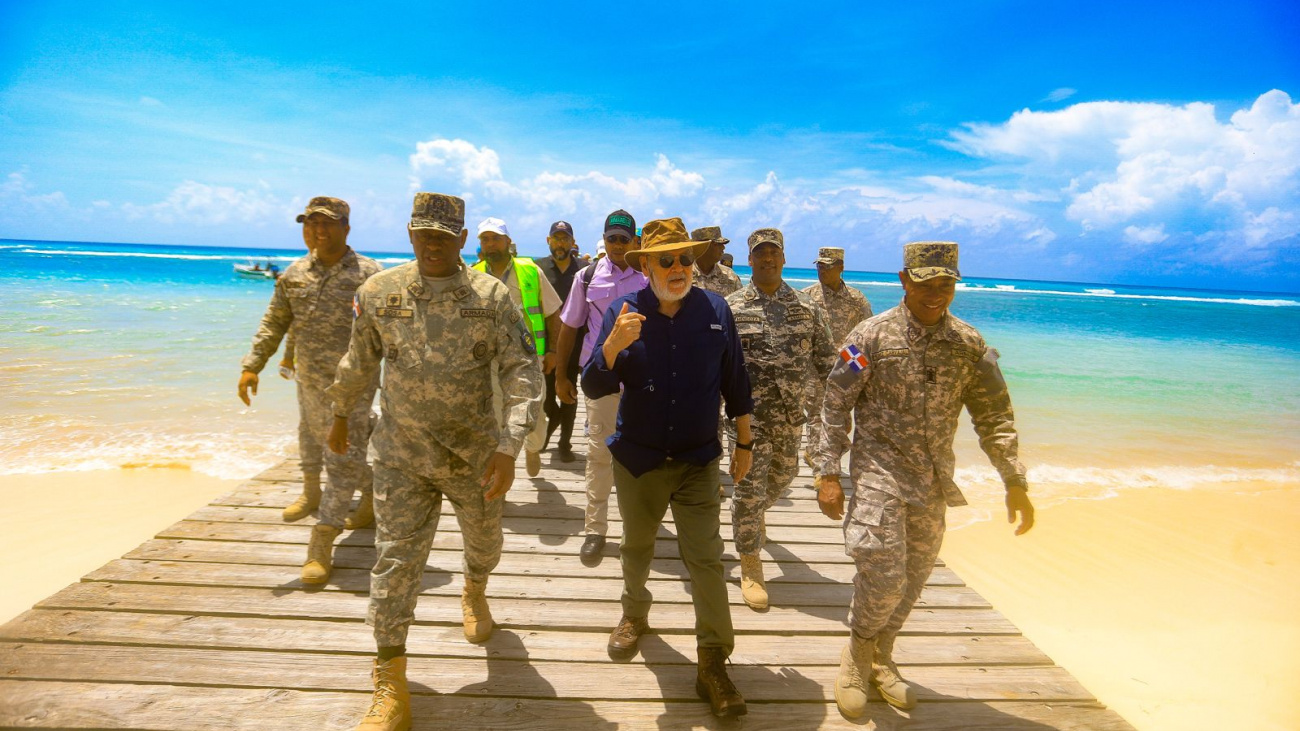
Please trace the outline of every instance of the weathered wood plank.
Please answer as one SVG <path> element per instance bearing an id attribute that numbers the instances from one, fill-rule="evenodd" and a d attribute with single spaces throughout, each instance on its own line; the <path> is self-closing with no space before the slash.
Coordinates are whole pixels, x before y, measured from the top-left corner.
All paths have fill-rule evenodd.
<path id="1" fill-rule="evenodd" d="M 278 567 L 187 562 L 145 561 L 118 559 L 87 575 L 83 580 L 122 583 L 158 583 L 178 585 L 313 589 L 295 579 L 299 572 Z M 622 590 L 621 578 L 519 576 L 494 574 L 488 585 L 489 598 L 607 600 L 618 597 Z M 769 593 L 773 604 L 790 607 L 848 607 L 855 589 L 848 583 L 772 583 Z M 967 587 L 926 587 L 916 606 L 982 608 L 991 608 L 987 601 Z M 658 603 L 690 603 L 690 581 L 652 578 L 647 585 Z M 368 593 L 370 585 L 369 571 L 337 568 L 323 589 Z M 431 572 L 421 593 L 430 596 L 459 596 L 463 585 L 462 577 L 445 574 L 436 576 Z M 727 584 L 732 606 L 743 605 L 738 579 Z"/>
<path id="2" fill-rule="evenodd" d="M 287 587 L 268 589 L 84 582 L 66 588 L 36 606 L 48 609 L 94 609 L 215 615 L 342 619 L 364 619 L 368 603 L 368 596 L 346 592 L 301 591 Z M 495 620 L 505 626 L 523 629 L 559 629 L 609 632 L 622 615 L 617 596 L 608 601 L 584 601 L 493 599 L 490 604 Z M 845 609 L 832 607 L 789 608 L 777 606 L 763 613 L 733 611 L 733 623 L 738 633 L 841 634 L 845 631 Z M 1019 634 L 1016 627 L 992 609 L 917 608 L 902 629 L 905 634 Z M 664 603 L 654 605 L 649 616 L 651 626 L 661 632 L 694 632 L 695 619 L 692 605 Z M 416 606 L 416 624 L 460 625 L 462 618 L 458 599 L 427 596 Z"/>
<path id="3" fill-rule="evenodd" d="M 184 686 L 0 680 L 0 726 L 18 728 L 164 729 L 190 731 L 263 731 L 271 718 L 277 731 L 348 731 L 360 720 L 369 700 L 364 693 L 196 687 Z M 412 703 L 417 729 L 434 719 L 453 729 L 498 729 L 504 731 L 651 731 L 719 727 L 702 702 L 600 701 L 477 698 L 465 696 L 416 696 Z M 905 716 L 876 703 L 870 718 L 878 731 L 937 731 L 957 729 L 972 731 L 1026 731 L 1052 728 L 1067 731 L 1132 731 L 1118 715 L 1092 702 L 988 702 L 948 701 L 924 704 Z M 807 729 L 858 730 L 870 727 L 843 720 L 832 703 L 752 703 L 742 726 L 749 731 L 786 731 Z"/>
<path id="4" fill-rule="evenodd" d="M 299 567 L 305 559 L 305 547 L 289 544 L 202 540 L 153 539 L 128 553 L 125 558 L 150 560 L 210 562 Z M 584 566 L 571 554 L 547 554 L 503 553 L 501 561 L 492 576 L 508 575 L 557 577 L 564 576 L 618 578 L 622 576 L 615 548 L 607 547 L 607 558 L 595 567 Z M 809 563 L 789 558 L 774 560 L 769 557 L 763 562 L 768 583 L 852 582 L 856 569 L 851 563 Z M 335 548 L 334 561 L 335 567 L 369 569 L 376 561 L 373 548 L 343 545 Z M 431 552 L 427 570 L 460 572 L 462 552 L 454 549 L 436 549 Z M 676 558 L 655 559 L 651 565 L 651 575 L 687 578 L 687 572 L 683 563 Z M 963 586 L 961 581 L 949 568 L 935 568 L 927 582 L 928 586 Z M 739 580 L 738 562 L 733 558 L 724 558 L 724 570 L 730 579 Z"/>
<path id="5" fill-rule="evenodd" d="M 374 654 L 372 629 L 359 621 L 337 621 L 120 612 L 34 609 L 0 628 L 0 639 L 11 641 L 65 642 L 126 645 L 294 651 L 307 648 L 315 652 Z M 608 660 L 604 632 L 571 632 L 534 629 L 502 633 L 481 644 L 467 643 L 460 628 L 425 626 L 411 633 L 406 644 L 410 655 L 599 662 Z M 898 639 L 893 658 L 903 666 L 922 664 L 1033 665 L 1051 664 L 1051 660 L 1022 636 L 903 635 Z M 835 641 L 811 642 L 803 635 L 741 634 L 732 657 L 733 662 L 761 665 L 799 665 L 838 664 L 839 655 Z M 653 634 L 642 640 L 639 657 L 648 664 L 694 663 L 695 637 L 687 634 Z"/>
<path id="6" fill-rule="evenodd" d="M 369 691 L 371 659 L 363 656 L 98 645 L 14 643 L 0 646 L 0 677 L 17 680 L 75 680 L 97 682 L 170 683 L 224 687 L 259 687 L 304 690 Z M 410 657 L 407 664 L 412 695 L 448 694 L 520 698 L 572 698 L 586 700 L 696 700 L 694 669 L 679 665 L 657 666 L 634 662 L 555 662 L 535 660 L 437 658 Z M 907 673 L 920 699 L 1090 701 L 1093 697 L 1064 670 L 1054 666 L 961 666 L 915 666 Z M 766 666 L 732 663 L 728 673 L 747 698 L 756 701 L 833 701 L 832 689 L 839 666 Z"/>

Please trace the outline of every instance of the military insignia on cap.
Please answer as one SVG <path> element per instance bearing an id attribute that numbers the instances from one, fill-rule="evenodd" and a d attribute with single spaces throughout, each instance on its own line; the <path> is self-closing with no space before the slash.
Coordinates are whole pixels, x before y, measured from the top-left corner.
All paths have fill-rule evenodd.
<path id="1" fill-rule="evenodd" d="M 904 267 L 914 281 L 924 281 L 941 276 L 949 276 L 960 281 L 961 277 L 958 267 L 958 244 L 953 242 L 933 241 L 924 241 L 904 244 Z"/>
<path id="2" fill-rule="evenodd" d="M 766 243 L 771 243 L 784 250 L 783 234 L 779 229 L 773 228 L 761 228 L 750 234 L 748 241 L 748 247 L 751 252 L 760 245 Z"/>
<path id="3" fill-rule="evenodd" d="M 441 230 L 453 234 L 459 234 L 464 227 L 464 201 L 459 197 L 436 193 L 419 192 L 415 194 L 410 225 L 412 229 L 424 228 Z"/>

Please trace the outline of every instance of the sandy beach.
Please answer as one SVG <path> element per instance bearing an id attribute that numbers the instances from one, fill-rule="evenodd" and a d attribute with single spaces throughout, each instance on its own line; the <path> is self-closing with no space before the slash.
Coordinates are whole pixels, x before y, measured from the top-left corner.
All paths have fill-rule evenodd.
<path id="1" fill-rule="evenodd" d="M 1005 522 L 983 522 L 949 532 L 942 556 L 960 575 L 1101 700 L 1142 731 L 1204 729 L 1300 729 L 1300 697 L 1295 690 L 1300 668 L 1300 546 L 1294 535 L 1300 523 L 1300 486 L 1235 484 L 1228 490 L 1131 489 L 1109 499 L 1068 501 L 1040 510 L 1035 530 L 1016 539 Z"/>
<path id="2" fill-rule="evenodd" d="M 6 622 L 100 566 L 119 557 L 223 493 L 231 490 L 242 481 L 219 479 L 185 469 L 152 469 L 105 470 L 0 476 L 0 497 L 13 519 L 0 534 L 0 587 L 0 623 Z"/>

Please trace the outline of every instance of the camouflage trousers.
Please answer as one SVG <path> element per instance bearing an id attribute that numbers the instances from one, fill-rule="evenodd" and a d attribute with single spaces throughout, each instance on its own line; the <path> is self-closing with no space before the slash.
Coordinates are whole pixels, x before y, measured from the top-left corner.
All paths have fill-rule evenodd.
<path id="1" fill-rule="evenodd" d="M 862 637 L 876 636 L 878 651 L 888 656 L 892 651 L 896 636 L 919 597 L 936 561 L 944 536 L 946 505 L 941 495 L 935 495 L 922 505 L 913 505 L 885 492 L 861 486 L 855 492 L 844 524 L 846 551 L 856 562 L 855 588 L 848 620 L 854 633 Z"/>
<path id="2" fill-rule="evenodd" d="M 315 474 L 319 474 L 322 461 L 328 477 L 327 483 L 323 483 L 318 518 L 320 523 L 342 529 L 355 493 L 359 490 L 362 495 L 371 494 L 374 474 L 367 462 L 367 452 L 373 425 L 371 411 L 375 390 L 371 390 L 360 398 L 348 417 L 349 447 L 345 455 L 337 455 L 325 446 L 334 418 L 331 401 L 324 393 L 324 389 L 305 384 L 300 380 L 297 385 L 300 414 L 299 430 L 300 452 L 305 441 L 312 446 L 302 453 L 304 474 L 309 474 L 314 462 Z"/>
<path id="3" fill-rule="evenodd" d="M 437 529 L 444 495 L 452 502 L 461 533 L 463 548 L 463 571 L 466 579 L 485 582 L 500 560 L 503 541 L 501 522 L 503 499 L 486 501 L 476 473 L 468 465 L 437 445 L 430 445 L 430 449 L 444 451 L 446 468 L 439 468 L 434 476 L 415 475 L 380 461 L 376 461 L 374 493 L 376 563 L 371 572 L 370 599 L 367 618 L 379 648 L 404 645 L 421 589 L 424 570 Z"/>
<path id="4" fill-rule="evenodd" d="M 741 554 L 757 554 L 764 544 L 763 516 L 779 499 L 798 473 L 798 455 L 800 444 L 800 434 L 798 425 L 765 425 L 755 422 L 752 429 L 753 445 L 751 468 L 745 477 L 735 485 L 731 506 L 733 536 L 737 552 Z"/>

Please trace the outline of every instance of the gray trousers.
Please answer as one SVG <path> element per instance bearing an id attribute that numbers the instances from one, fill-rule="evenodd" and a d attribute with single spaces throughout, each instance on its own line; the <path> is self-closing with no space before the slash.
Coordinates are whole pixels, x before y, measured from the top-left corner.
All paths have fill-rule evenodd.
<path id="1" fill-rule="evenodd" d="M 424 570 L 439 521 L 443 495 L 452 501 L 463 539 L 463 569 L 466 580 L 485 582 L 500 560 L 503 541 L 501 522 L 504 500 L 485 501 L 486 490 L 468 465 L 448 453 L 448 468 L 437 476 L 416 475 L 377 460 L 375 467 L 374 505 L 376 520 L 376 563 L 371 573 L 370 601 L 367 619 L 379 647 L 392 647 L 404 644 L 422 586 Z"/>
<path id="2" fill-rule="evenodd" d="M 751 467 L 745 478 L 735 485 L 731 507 L 734 541 L 739 554 L 758 554 L 765 542 L 765 534 L 762 528 L 763 516 L 778 500 L 797 475 L 799 463 L 800 426 L 784 424 L 762 426 L 754 422 L 753 429 L 754 442 Z"/>
<path id="3" fill-rule="evenodd" d="M 304 441 L 311 445 L 302 455 L 304 474 L 313 474 L 308 470 L 314 466 L 315 474 L 319 474 L 322 460 L 329 480 L 323 484 L 318 519 L 320 523 L 342 529 L 355 493 L 359 490 L 363 496 L 372 493 L 373 473 L 367 462 L 367 452 L 372 429 L 371 412 L 375 389 L 371 389 L 360 398 L 348 417 L 349 447 L 345 455 L 338 455 L 324 446 L 334 419 L 330 399 L 325 395 L 324 389 L 308 385 L 299 380 L 297 386 L 300 415 L 299 430 L 300 452 Z"/>

